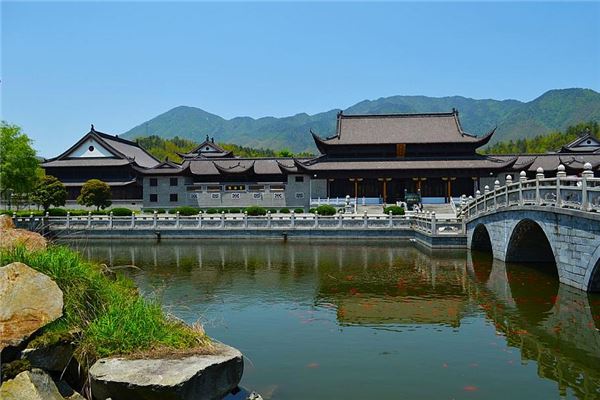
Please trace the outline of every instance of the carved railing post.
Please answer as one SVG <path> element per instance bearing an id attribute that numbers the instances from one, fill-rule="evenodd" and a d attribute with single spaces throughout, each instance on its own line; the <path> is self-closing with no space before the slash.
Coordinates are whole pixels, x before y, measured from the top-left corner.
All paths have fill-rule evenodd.
<path id="1" fill-rule="evenodd" d="M 244 218 L 244 228 L 248 228 L 248 212 L 246 211 L 244 211 L 243 220 Z"/>
<path id="2" fill-rule="evenodd" d="M 499 194 L 500 184 L 499 180 L 495 180 L 494 185 L 494 194 L 493 192 L 494 199 L 493 203 L 494 205 L 494 209 L 497 209 L 497 198 Z"/>
<path id="3" fill-rule="evenodd" d="M 505 189 L 506 187 L 505 194 L 505 205 L 508 206 L 509 204 L 509 193 L 510 187 L 512 184 L 512 177 L 511 175 L 507 175 L 505 179 Z"/>
<path id="4" fill-rule="evenodd" d="M 541 179 L 544 179 L 544 171 L 542 167 L 538 167 L 536 173 L 536 189 L 535 193 L 536 199 L 536 204 L 541 206 L 542 202 L 540 191 Z"/>
<path id="5" fill-rule="evenodd" d="M 70 212 L 67 212 L 66 221 L 66 229 L 70 229 Z"/>
<path id="6" fill-rule="evenodd" d="M 112 210 L 109 214 L 109 229 L 113 229 L 113 213 Z"/>
<path id="7" fill-rule="evenodd" d="M 430 223 L 431 229 L 431 233 L 432 235 L 436 235 L 437 233 L 437 225 L 436 214 L 433 210 L 433 212 L 431 212 L 431 219 Z"/>
<path id="8" fill-rule="evenodd" d="M 176 221 L 175 226 L 176 228 L 180 228 L 180 212 L 178 211 L 176 211 Z"/>
<path id="9" fill-rule="evenodd" d="M 519 175 L 519 205 L 522 206 L 524 205 L 523 186 L 524 182 L 527 180 L 526 173 L 525 171 L 521 171 Z"/>
<path id="10" fill-rule="evenodd" d="M 221 212 L 220 221 L 220 228 L 224 228 L 225 226 L 225 212 L 223 211 Z"/>
<path id="11" fill-rule="evenodd" d="M 363 228 L 367 228 L 368 226 L 368 215 L 367 210 L 364 210 L 363 215 Z"/>
<path id="12" fill-rule="evenodd" d="M 267 211 L 267 228 L 270 228 L 271 226 L 271 212 L 269 211 Z"/>
<path id="13" fill-rule="evenodd" d="M 557 169 L 556 184 L 556 199 L 555 203 L 556 207 L 561 207 L 562 205 L 561 190 L 561 179 L 566 177 L 565 166 L 561 164 L 560 164 Z"/>
<path id="14" fill-rule="evenodd" d="M 198 219 L 197 226 L 199 229 L 202 228 L 202 217 L 203 219 L 202 211 L 199 211 L 198 214 Z"/>
<path id="15" fill-rule="evenodd" d="M 293 229 L 295 226 L 295 214 L 294 210 L 291 211 L 290 222 L 290 227 Z"/>
<path id="16" fill-rule="evenodd" d="M 343 224 L 342 214 L 340 213 L 338 213 L 338 228 L 342 228 Z"/>
<path id="17" fill-rule="evenodd" d="M 87 229 L 91 229 L 92 221 L 92 215 L 91 211 L 88 211 L 87 222 Z"/>
<path id="18" fill-rule="evenodd" d="M 133 229 L 135 228 L 135 213 L 132 212 L 131 219 L 131 224 L 130 228 Z"/>
<path id="19" fill-rule="evenodd" d="M 392 211 L 389 211 L 389 228 L 392 228 L 393 226 L 393 216 Z"/>
<path id="20" fill-rule="evenodd" d="M 157 218 L 158 214 L 157 210 L 154 210 L 153 213 L 153 229 L 156 229 L 157 227 Z"/>
<path id="21" fill-rule="evenodd" d="M 582 177 L 581 184 L 582 192 L 581 209 L 584 211 L 590 211 L 589 203 L 588 194 L 587 188 L 588 190 L 588 179 L 593 178 L 594 176 L 591 164 L 587 161 L 584 165 L 584 170 L 582 173 Z"/>

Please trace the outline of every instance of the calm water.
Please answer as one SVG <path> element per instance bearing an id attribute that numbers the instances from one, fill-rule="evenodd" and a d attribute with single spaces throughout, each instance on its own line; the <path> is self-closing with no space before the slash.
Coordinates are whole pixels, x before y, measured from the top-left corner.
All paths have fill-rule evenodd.
<path id="1" fill-rule="evenodd" d="M 600 398 L 600 298 L 558 284 L 556 278 L 541 266 L 536 269 L 521 265 L 511 265 L 461 251 L 426 253 L 404 243 L 366 244 L 246 241 L 165 242 L 114 242 L 70 243 L 89 258 L 114 266 L 137 265 L 141 270 L 126 270 L 148 296 L 158 297 L 170 311 L 189 322 L 201 321 L 209 335 L 240 349 L 247 356 L 242 385 L 273 399 L 388 399 L 515 399 Z"/>

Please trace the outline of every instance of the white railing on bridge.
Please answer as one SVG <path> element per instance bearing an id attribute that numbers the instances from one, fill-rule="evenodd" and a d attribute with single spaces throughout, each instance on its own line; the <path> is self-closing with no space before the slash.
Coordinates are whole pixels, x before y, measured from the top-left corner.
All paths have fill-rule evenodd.
<path id="1" fill-rule="evenodd" d="M 322 229 L 345 230 L 407 230 L 412 229 L 431 235 L 460 235 L 465 233 L 465 226 L 461 218 L 437 218 L 434 212 L 400 216 L 381 214 L 339 214 L 332 216 L 320 216 L 312 214 L 291 214 L 269 214 L 262 216 L 250 216 L 246 214 L 233 215 L 224 213 L 217 215 L 199 213 L 193 216 L 183 216 L 178 213 L 171 215 L 137 215 L 127 216 L 99 215 L 75 216 L 54 217 L 46 216 L 13 217 L 16 226 L 36 230 L 42 229 L 79 231 L 92 230 L 208 230 L 214 229 L 233 230 L 256 229 L 291 230 L 295 229 L 312 230 Z"/>
<path id="2" fill-rule="evenodd" d="M 560 164 L 556 177 L 546 178 L 543 169 L 538 168 L 535 179 L 527 179 L 525 172 L 521 172 L 518 181 L 513 181 L 510 175 L 506 177 L 506 183 L 503 187 L 496 181 L 493 190 L 486 186 L 483 193 L 477 192 L 475 198 L 462 198 L 459 209 L 459 213 L 469 219 L 479 214 L 505 207 L 532 205 L 575 209 L 587 212 L 600 212 L 600 178 L 594 178 L 590 163 L 586 163 L 581 177 L 571 176 L 566 175 L 564 166 Z"/>

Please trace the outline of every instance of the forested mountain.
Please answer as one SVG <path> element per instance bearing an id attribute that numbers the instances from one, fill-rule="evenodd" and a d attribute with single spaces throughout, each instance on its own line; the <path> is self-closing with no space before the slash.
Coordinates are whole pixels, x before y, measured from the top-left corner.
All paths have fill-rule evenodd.
<path id="1" fill-rule="evenodd" d="M 586 123 L 582 123 L 568 127 L 564 132 L 554 132 L 544 135 L 539 135 L 533 138 L 529 138 L 499 142 L 486 148 L 484 152 L 490 154 L 510 154 L 533 153 L 543 153 L 555 151 L 559 149 L 563 146 L 573 141 L 578 137 L 589 132 L 597 137 L 600 133 L 600 126 L 598 122 L 593 121 Z"/>
<path id="2" fill-rule="evenodd" d="M 600 93 L 587 89 L 562 89 L 549 91 L 528 103 L 515 100 L 472 99 L 458 96 L 437 98 L 422 96 L 396 96 L 363 101 L 344 110 L 346 114 L 448 112 L 453 108 L 459 109 L 464 131 L 480 135 L 497 126 L 497 130 L 492 143 L 500 141 L 516 140 L 564 130 L 569 126 L 585 121 L 600 121 Z M 258 148 L 269 148 L 277 150 L 287 148 L 294 152 L 317 152 L 309 131 L 310 127 L 324 137 L 334 133 L 338 109 L 312 115 L 303 113 L 281 118 L 269 117 L 260 118 L 238 117 L 228 120 L 195 107 L 180 106 L 139 125 L 125 133 L 125 137 L 134 138 L 149 134 L 167 138 L 177 137 L 202 141 L 206 135 L 214 136 L 217 141 Z"/>
<path id="3" fill-rule="evenodd" d="M 190 151 L 197 147 L 199 143 L 188 139 L 183 139 L 177 136 L 171 139 L 164 139 L 155 135 L 136 138 L 138 143 L 155 157 L 162 161 L 166 159 L 177 162 L 182 162 L 181 157 L 176 153 L 185 153 Z M 235 156 L 242 157 L 268 157 L 283 156 L 287 157 L 296 156 L 309 156 L 305 153 L 299 154 L 295 154 L 285 149 L 277 151 L 269 149 L 247 147 L 229 143 L 219 143 L 220 146 L 226 150 L 233 152 Z"/>

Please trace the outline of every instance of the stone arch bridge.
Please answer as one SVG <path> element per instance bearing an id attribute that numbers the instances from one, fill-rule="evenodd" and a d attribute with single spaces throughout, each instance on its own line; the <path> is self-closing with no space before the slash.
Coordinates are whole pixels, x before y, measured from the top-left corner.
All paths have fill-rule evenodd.
<path id="1" fill-rule="evenodd" d="M 600 179 L 589 175 L 581 177 L 566 177 L 559 168 L 559 176 L 555 178 L 544 178 L 543 171 L 539 170 L 536 179 L 528 180 L 522 175 L 519 181 L 514 183 L 508 175 L 506 185 L 501 187 L 497 180 L 493 191 L 486 187 L 484 193 L 464 204 L 461 211 L 466 221 L 467 245 L 470 249 L 490 251 L 494 258 L 507 262 L 534 263 L 555 263 L 560 282 L 583 290 L 596 292 L 600 291 Z"/>

